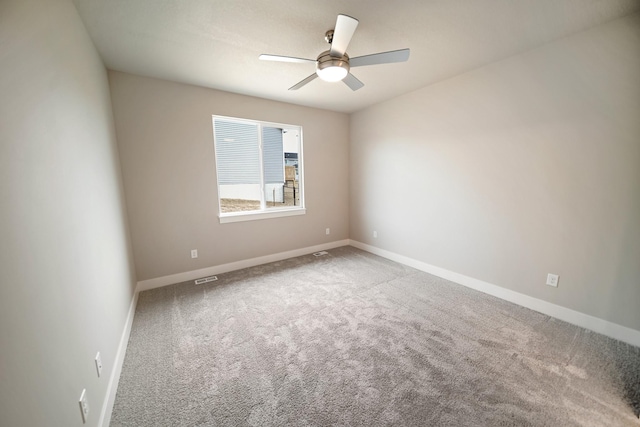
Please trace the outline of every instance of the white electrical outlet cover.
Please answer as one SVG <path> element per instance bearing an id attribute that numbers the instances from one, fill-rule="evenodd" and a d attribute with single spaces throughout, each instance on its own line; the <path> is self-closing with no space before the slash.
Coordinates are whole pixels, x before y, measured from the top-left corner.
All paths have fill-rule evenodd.
<path id="1" fill-rule="evenodd" d="M 558 286 L 559 276 L 554 274 L 548 274 L 546 284 L 553 287 L 557 287 Z"/>

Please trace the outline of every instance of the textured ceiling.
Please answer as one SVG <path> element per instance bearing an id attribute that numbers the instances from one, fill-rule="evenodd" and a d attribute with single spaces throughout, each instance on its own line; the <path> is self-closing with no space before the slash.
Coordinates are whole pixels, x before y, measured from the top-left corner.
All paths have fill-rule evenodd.
<path id="1" fill-rule="evenodd" d="M 639 10 L 640 0 L 452 0 L 447 1 L 389 0 L 272 0 L 73 0 L 108 69 L 132 73 L 260 97 L 343 112 L 353 112 L 379 102 L 533 48 L 548 42 Z M 323 33 L 333 28 L 339 12 L 358 18 L 360 22 L 347 52 L 352 57 L 409 47 L 412 54 L 408 62 L 355 68 L 352 73 L 366 85 L 355 93 L 342 83 L 328 83 L 317 79 L 297 91 L 287 91 L 289 87 L 314 72 L 313 64 L 258 61 L 259 54 L 266 53 L 315 59 L 320 52 L 328 49 Z"/>

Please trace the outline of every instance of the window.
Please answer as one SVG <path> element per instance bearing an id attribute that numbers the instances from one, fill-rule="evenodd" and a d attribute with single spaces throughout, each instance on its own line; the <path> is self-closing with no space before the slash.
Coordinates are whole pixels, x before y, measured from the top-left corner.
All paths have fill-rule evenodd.
<path id="1" fill-rule="evenodd" d="M 302 147 L 302 127 L 218 116 L 213 116 L 214 142 L 216 163 L 220 222 L 232 222 L 304 214 Z"/>

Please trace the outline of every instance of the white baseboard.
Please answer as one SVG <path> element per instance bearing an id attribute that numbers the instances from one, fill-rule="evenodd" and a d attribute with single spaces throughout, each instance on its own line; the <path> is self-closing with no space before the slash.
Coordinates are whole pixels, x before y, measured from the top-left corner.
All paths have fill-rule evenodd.
<path id="1" fill-rule="evenodd" d="M 237 270 L 304 255 L 323 250 L 331 249 L 342 246 L 346 246 L 350 244 L 350 240 L 346 239 L 309 247 L 283 252 L 250 259 L 200 269 L 141 281 L 137 282 L 136 292 L 139 292 L 156 288 L 209 276 Z"/>
<path id="2" fill-rule="evenodd" d="M 438 267 L 401 255 L 350 239 L 350 245 L 366 251 L 451 281 L 456 283 L 522 306 L 544 314 L 636 346 L 640 346 L 640 331 L 620 325 L 558 305 L 514 291 L 483 281 Z"/>
<path id="3" fill-rule="evenodd" d="M 126 352 L 138 298 L 138 293 L 135 292 L 132 299 L 122 335 L 120 340 L 113 367 L 109 380 L 105 401 L 103 404 L 98 426 L 103 427 L 109 427 L 112 412 L 114 405 L 120 377 Z"/>

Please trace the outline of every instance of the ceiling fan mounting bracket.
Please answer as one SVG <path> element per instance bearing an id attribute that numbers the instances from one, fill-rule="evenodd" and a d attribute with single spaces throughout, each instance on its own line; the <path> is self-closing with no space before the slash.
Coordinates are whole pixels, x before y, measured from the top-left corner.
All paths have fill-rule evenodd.
<path id="1" fill-rule="evenodd" d="M 325 34 L 325 41 L 330 44 L 331 44 L 333 40 L 334 30 L 328 30 Z"/>

